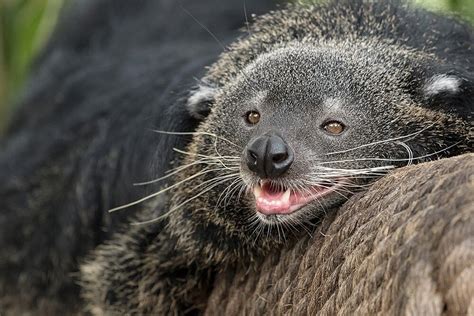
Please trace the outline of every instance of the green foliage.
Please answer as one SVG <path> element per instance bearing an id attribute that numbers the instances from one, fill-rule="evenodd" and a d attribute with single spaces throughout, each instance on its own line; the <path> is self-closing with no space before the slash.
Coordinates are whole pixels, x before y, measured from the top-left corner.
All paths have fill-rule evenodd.
<path id="1" fill-rule="evenodd" d="M 465 18 L 474 22 L 474 0 L 415 0 L 415 2 L 421 5 L 430 9 L 444 11 L 453 12 L 459 14 Z"/>
<path id="2" fill-rule="evenodd" d="M 0 0 L 0 134 L 8 115 L 11 111 L 14 96 L 18 94 L 24 81 L 29 66 L 33 57 L 45 42 L 56 21 L 58 13 L 65 0 Z M 455 12 L 474 22 L 474 0 L 413 0 L 417 3 L 430 9 Z"/>
<path id="3" fill-rule="evenodd" d="M 0 133 L 7 118 L 12 106 L 14 96 L 18 93 L 22 85 L 29 66 L 34 55 L 41 47 L 47 38 L 55 23 L 62 4 L 63 0 L 0 0 Z"/>

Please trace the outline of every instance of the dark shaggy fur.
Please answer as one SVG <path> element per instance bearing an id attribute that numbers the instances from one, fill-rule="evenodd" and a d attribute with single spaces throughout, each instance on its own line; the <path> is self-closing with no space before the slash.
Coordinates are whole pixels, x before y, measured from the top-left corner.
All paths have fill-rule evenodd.
<path id="1" fill-rule="evenodd" d="M 136 219 L 142 223 L 98 248 L 82 270 L 84 291 L 91 310 L 97 313 L 179 314 L 188 311 L 203 311 L 215 274 L 237 266 L 242 270 L 249 269 L 283 244 L 290 245 L 312 228 L 319 219 L 339 205 L 355 190 L 367 185 L 370 179 L 382 175 L 379 168 L 391 168 L 407 165 L 410 155 L 418 162 L 472 152 L 473 31 L 467 24 L 402 5 L 396 1 L 333 1 L 323 6 L 294 5 L 258 18 L 247 36 L 238 41 L 214 63 L 188 101 L 189 109 L 203 112 L 207 105 L 211 112 L 197 130 L 174 181 L 175 186 L 165 194 L 166 205 L 152 200 Z M 344 175 L 352 181 L 340 191 L 287 216 L 263 216 L 256 211 L 254 198 L 251 193 L 260 182 L 245 165 L 245 147 L 254 137 L 275 130 L 295 148 L 295 161 L 288 173 L 274 181 L 276 186 L 298 189 L 302 182 L 294 182 L 315 174 L 324 179 Z M 319 128 L 322 120 L 330 115 L 343 118 L 352 129 L 338 139 L 327 137 Z M 257 111 L 262 115 L 259 124 L 250 127 L 243 118 L 248 111 Z"/>
<path id="2" fill-rule="evenodd" d="M 52 39 L 36 63 L 28 87 L 6 137 L 0 142 L 0 295 L 0 315 L 9 310 L 12 314 L 31 309 L 37 313 L 50 315 L 61 310 L 72 312 L 78 301 L 77 273 L 79 259 L 118 229 L 125 217 L 133 214 L 133 210 L 112 216 L 106 211 L 156 190 L 159 186 L 137 187 L 132 184 L 164 175 L 175 155 L 172 148 L 183 148 L 190 137 L 161 135 L 151 132 L 156 128 L 169 131 L 192 131 L 198 122 L 185 109 L 185 98 L 207 66 L 223 49 L 185 10 L 211 29 L 224 44 L 234 38 L 245 20 L 242 1 L 181 1 L 167 0 L 153 1 L 92 0 L 73 2 L 65 12 Z M 248 14 L 268 11 L 272 2 L 262 0 L 247 5 Z"/>
<path id="3" fill-rule="evenodd" d="M 472 152 L 473 29 L 460 21 L 405 7 L 396 1 L 333 1 L 324 6 L 296 5 L 262 16 L 249 28 L 249 35 L 241 38 L 209 68 L 196 88 L 193 79 L 220 48 L 172 1 L 103 1 L 78 4 L 73 15 L 66 15 L 58 32 L 41 58 L 26 98 L 12 128 L 0 159 L 1 184 L 0 193 L 7 209 L 0 214 L 1 252 L 0 303 L 10 309 L 35 307 L 44 312 L 56 309 L 55 302 L 76 304 L 77 264 L 88 251 L 115 232 L 113 237 L 93 251 L 81 269 L 81 282 L 88 309 L 97 314 L 179 314 L 204 312 L 216 274 L 231 268 L 252 268 L 283 245 L 290 246 L 312 229 L 319 219 L 345 201 L 349 195 L 386 171 L 409 163 L 413 153 L 414 163 Z M 275 129 L 296 149 L 297 159 L 287 175 L 275 181 L 279 186 L 297 188 L 295 180 L 331 179 L 344 190 L 317 201 L 288 216 L 264 217 L 256 211 L 252 191 L 259 183 L 243 162 L 243 149 L 254 137 Z M 242 1 L 217 2 L 235 14 L 191 0 L 188 9 L 226 41 L 237 23 L 243 21 Z M 147 225 L 123 225 L 123 215 L 104 216 L 106 210 L 167 187 L 161 196 L 136 205 L 132 223 L 149 221 Z M 171 148 L 187 148 L 171 180 L 133 188 L 131 184 L 161 177 L 176 157 Z M 330 137 L 321 131 L 321 120 L 333 116 L 346 122 L 349 131 L 341 137 Z M 194 131 L 198 118 L 203 120 L 192 138 L 147 131 L 147 127 L 167 131 Z M 258 109 L 263 119 L 256 127 L 244 124 L 245 112 Z M 169 33 L 170 22 L 180 26 Z M 337 183 L 342 174 L 349 183 Z"/>

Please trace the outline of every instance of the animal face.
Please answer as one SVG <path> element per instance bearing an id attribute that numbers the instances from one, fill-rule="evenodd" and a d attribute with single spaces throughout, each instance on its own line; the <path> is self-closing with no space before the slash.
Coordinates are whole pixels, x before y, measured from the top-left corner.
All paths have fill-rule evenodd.
<path id="1" fill-rule="evenodd" d="M 204 187 L 220 194 L 210 197 L 204 194 L 207 207 L 226 218 L 239 222 L 244 227 L 243 221 L 274 226 L 295 226 L 312 221 L 332 208 L 341 204 L 351 196 L 394 168 L 459 152 L 467 146 L 468 123 L 453 111 L 446 111 L 436 106 L 434 100 L 446 106 L 453 97 L 460 94 L 462 81 L 457 75 L 439 75 L 432 67 L 437 61 L 408 49 L 384 43 L 353 42 L 349 43 L 327 42 L 321 45 L 294 43 L 288 43 L 259 56 L 240 70 L 238 76 L 220 85 L 204 85 L 193 94 L 188 105 L 193 109 L 209 108 L 210 112 L 195 137 L 191 150 L 196 157 L 207 160 L 194 174 L 205 173 L 200 181 L 212 185 Z"/>

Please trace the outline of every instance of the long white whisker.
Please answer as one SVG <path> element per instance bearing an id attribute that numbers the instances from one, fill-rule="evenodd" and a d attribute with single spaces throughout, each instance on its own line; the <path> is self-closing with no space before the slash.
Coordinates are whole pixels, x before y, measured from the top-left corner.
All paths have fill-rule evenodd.
<path id="1" fill-rule="evenodd" d="M 420 156 L 408 158 L 399 158 L 401 159 L 396 158 L 390 159 L 392 158 L 380 158 L 376 157 L 372 158 L 358 158 L 341 160 L 329 161 L 324 161 L 318 162 L 318 165 L 349 162 L 362 161 L 377 161 L 398 162 L 413 161 L 425 159 L 429 157 L 437 155 L 456 146 L 460 144 L 462 142 L 458 142 L 456 143 L 451 145 L 447 147 L 437 151 L 427 154 Z M 315 161 L 317 161 L 316 158 Z"/>
<path id="2" fill-rule="evenodd" d="M 221 159 L 225 159 L 229 160 L 234 161 L 240 160 L 240 157 L 236 156 L 211 156 L 200 154 L 188 152 L 181 150 L 177 148 L 174 148 L 172 149 L 178 153 L 189 156 L 205 158 L 216 159 L 216 160 Z"/>
<path id="3" fill-rule="evenodd" d="M 141 222 L 131 223 L 131 225 L 144 225 L 154 223 L 160 220 L 161 220 L 175 211 L 179 209 L 188 203 L 208 192 L 214 188 L 215 187 L 229 180 L 230 179 L 223 179 L 214 184 L 210 186 L 206 189 L 202 191 L 198 194 L 186 200 L 173 208 L 164 214 L 153 219 L 147 221 Z"/>
<path id="4" fill-rule="evenodd" d="M 190 180 L 208 173 L 217 171 L 222 169 L 204 169 L 204 170 L 193 175 L 170 186 L 159 191 L 149 195 L 145 197 L 124 205 L 114 208 L 111 209 L 107 212 L 111 213 L 136 205 L 153 198 L 174 188 Z"/>
<path id="5" fill-rule="evenodd" d="M 225 207 L 227 204 L 227 200 L 231 195 L 232 197 L 233 192 L 238 186 L 241 181 L 240 177 L 236 177 L 236 179 L 228 186 L 222 191 L 217 200 L 215 208 L 216 209 L 220 206 L 221 200 L 223 203 L 222 207 Z"/>
<path id="6" fill-rule="evenodd" d="M 359 149 L 367 147 L 385 143 L 392 142 L 399 140 L 401 140 L 419 135 L 420 134 L 435 125 L 435 124 L 429 125 L 431 126 L 426 127 L 419 131 L 406 135 L 393 138 L 384 140 L 382 140 L 362 145 L 345 150 L 340 151 L 332 152 L 322 155 L 323 156 L 333 155 L 338 154 L 345 153 Z"/>
<path id="7" fill-rule="evenodd" d="M 161 181 L 171 177 L 188 168 L 193 166 L 203 164 L 211 166 L 212 165 L 221 165 L 223 164 L 219 161 L 207 160 L 204 158 L 201 159 L 196 161 L 176 168 L 168 170 L 166 175 L 156 179 L 151 180 L 146 182 L 135 183 L 132 185 L 137 186 L 143 186 L 153 184 Z M 225 168 L 231 170 L 235 170 L 239 169 L 238 165 L 233 166 L 233 164 L 230 165 L 234 167 L 230 167 L 226 165 Z"/>
<path id="8" fill-rule="evenodd" d="M 157 133 L 170 135 L 197 136 L 203 135 L 206 136 L 210 136 L 215 138 L 220 139 L 240 149 L 242 148 L 242 147 L 227 139 L 219 135 L 207 132 L 177 132 L 163 131 L 154 129 L 150 131 Z"/>
<path id="9" fill-rule="evenodd" d="M 408 161 L 407 166 L 411 165 L 413 162 L 413 152 L 409 146 L 405 143 L 400 141 L 400 142 L 397 141 L 396 143 L 402 146 L 407 150 L 408 156 Z"/>

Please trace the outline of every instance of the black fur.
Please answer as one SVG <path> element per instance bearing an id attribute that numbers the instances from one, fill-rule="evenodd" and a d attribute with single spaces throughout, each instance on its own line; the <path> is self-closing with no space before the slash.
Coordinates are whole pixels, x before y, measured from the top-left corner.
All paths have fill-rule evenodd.
<path id="1" fill-rule="evenodd" d="M 45 314 L 78 308 L 77 265 L 86 253 L 118 231 L 132 210 L 111 215 L 106 210 L 156 191 L 159 186 L 135 187 L 133 183 L 146 181 L 162 176 L 174 158 L 172 147 L 183 148 L 191 138 L 153 133 L 151 129 L 170 131 L 194 131 L 199 119 L 207 115 L 214 100 L 205 94 L 196 104 L 189 104 L 188 94 L 203 74 L 204 67 L 214 60 L 222 47 L 183 10 L 177 0 L 89 0 L 77 2 L 65 13 L 53 38 L 38 60 L 27 91 L 6 138 L 1 144 L 0 165 L 0 235 L 0 308 L 13 312 L 31 309 Z M 227 264 L 249 262 L 282 244 L 271 239 L 271 234 L 254 242 L 245 217 L 239 203 L 214 212 L 217 195 L 213 192 L 225 188 L 221 186 L 156 225 L 133 227 L 102 246 L 84 269 L 95 269 L 96 274 L 84 271 L 91 306 L 108 311 L 155 311 L 180 313 L 190 308 L 201 309 L 195 302 L 203 302 L 213 274 Z M 253 34 L 239 42 L 208 71 L 204 82 L 217 90 L 236 79 L 242 69 L 275 43 L 290 42 L 324 26 L 323 38 L 341 40 L 348 31 L 354 31 L 361 42 L 375 35 L 389 42 L 420 51 L 433 53 L 444 61 L 419 67 L 401 88 L 406 89 L 417 103 L 428 108 L 437 106 L 446 108 L 455 103 L 463 124 L 472 119 L 472 30 L 465 24 L 422 11 L 402 9 L 396 0 L 372 4 L 368 10 L 370 18 L 358 16 L 362 0 L 334 0 L 333 11 L 309 11 L 311 15 L 303 19 L 296 7 L 273 13 L 251 27 Z M 244 23 L 243 0 L 183 0 L 183 6 L 227 44 L 234 37 L 236 28 Z M 250 133 L 238 135 L 242 115 L 230 115 L 222 105 L 214 108 L 203 127 L 244 144 Z M 417 138 L 414 152 L 420 155 L 446 139 L 449 145 L 462 137 L 459 153 L 472 151 L 472 147 L 465 143 L 464 127 L 444 126 L 444 121 L 437 124 L 436 134 L 427 134 L 424 142 Z M 172 200 L 140 208 L 142 219 L 153 219 L 170 206 L 178 204 L 203 181 L 201 176 L 172 192 Z M 452 75 L 461 80 L 460 93 L 427 95 L 423 89 L 425 81 L 439 74 Z M 415 130 L 426 123 L 424 113 L 406 112 L 407 118 L 394 128 L 384 124 L 385 136 Z M 392 71 L 400 76 L 406 65 L 416 68 L 409 59 L 395 57 L 382 78 L 388 82 Z M 213 154 L 212 139 L 195 137 L 195 153 Z M 364 91 L 365 95 L 383 97 L 394 88 L 382 85 Z M 270 8 L 270 1 L 261 0 L 256 3 L 248 1 L 248 12 L 259 12 Z M 245 45 L 247 40 L 269 33 L 267 40 Z M 386 122 L 372 120 L 377 130 Z M 384 62 L 384 52 L 378 52 L 377 61 Z M 262 83 L 276 82 L 273 77 L 263 78 Z M 231 108 L 236 113 L 242 111 L 233 102 Z M 386 52 L 398 57 L 396 47 Z M 345 16 L 341 17 L 341 4 L 346 6 Z M 202 166 L 185 170 L 190 174 Z M 297 25 L 286 29 L 287 21 Z M 186 108 L 198 111 L 190 116 Z M 376 133 L 367 133 L 370 142 Z M 386 43 L 377 47 L 393 47 Z M 447 156 L 459 152 L 443 152 Z"/>
<path id="2" fill-rule="evenodd" d="M 250 28 L 250 35 L 238 41 L 210 67 L 199 88 L 194 90 L 188 106 L 200 116 L 211 110 L 187 149 L 188 154 L 182 163 L 189 166 L 175 176 L 176 186 L 167 201 L 142 208 L 140 220 L 155 224 L 136 226 L 96 249 L 82 269 L 83 290 L 92 311 L 124 313 L 180 314 L 190 310 L 205 311 L 207 295 L 215 273 L 231 271 L 237 265 L 251 272 L 256 262 L 305 233 L 318 219 L 341 205 L 350 194 L 374 180 L 373 176 L 365 177 L 362 172 L 368 168 L 402 166 L 411 163 L 410 154 L 419 162 L 471 152 L 469 129 L 472 124 L 472 84 L 469 80 L 472 67 L 472 28 L 460 22 L 424 11 L 407 8 L 396 1 L 335 0 L 321 6 L 291 5 L 286 9 L 258 18 Z M 326 176 L 324 165 L 336 166 L 334 178 L 341 177 L 337 170 L 358 170 L 354 189 L 350 185 L 340 194 L 327 195 L 288 215 L 264 217 L 258 209 L 257 200 L 259 180 L 249 169 L 243 158 L 247 143 L 269 131 L 280 133 L 294 150 L 296 159 L 288 172 L 275 181 L 281 192 L 292 185 L 292 180 L 311 179 L 311 172 Z M 321 128 L 327 119 L 346 122 L 349 130 L 340 136 L 327 136 Z M 250 125 L 244 119 L 249 111 L 258 111 L 262 117 L 258 124 Z M 239 186 L 234 185 L 233 171 L 248 194 L 237 195 Z M 215 164 L 199 163 L 201 156 L 214 160 Z M 160 217 L 149 213 L 165 208 L 166 214 Z M 464 72 L 452 72 L 463 64 Z M 397 141 L 406 138 L 406 147 Z"/>
<path id="3" fill-rule="evenodd" d="M 184 104 L 188 92 L 222 48 L 186 11 L 190 13 L 210 29 L 225 45 L 234 38 L 245 20 L 242 1 L 199 0 L 156 0 L 90 0 L 74 2 L 66 9 L 52 38 L 35 64 L 28 86 L 6 136 L 0 143 L 0 302 L 0 311 L 34 310 L 42 312 L 59 311 L 63 305 L 70 312 L 76 304 L 78 289 L 74 275 L 79 261 L 88 251 L 118 230 L 126 215 L 134 214 L 132 210 L 111 215 L 106 212 L 111 208 L 129 202 L 157 188 L 153 186 L 137 187 L 132 184 L 162 176 L 174 158 L 173 147 L 183 148 L 190 137 L 155 134 L 150 129 L 173 131 L 192 131 L 198 122 L 188 114 Z M 260 0 L 248 4 L 247 12 L 260 13 L 269 9 L 272 1 Z"/>

